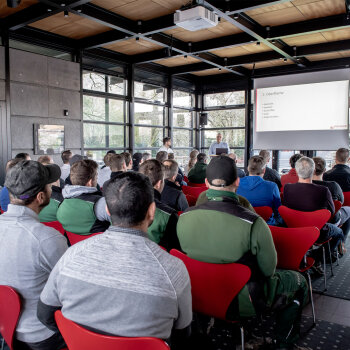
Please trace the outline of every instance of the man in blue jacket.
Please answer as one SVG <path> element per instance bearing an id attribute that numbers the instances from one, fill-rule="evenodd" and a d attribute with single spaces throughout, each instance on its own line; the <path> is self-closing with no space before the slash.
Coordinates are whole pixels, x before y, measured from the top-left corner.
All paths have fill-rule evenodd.
<path id="1" fill-rule="evenodd" d="M 268 181 L 263 179 L 266 164 L 264 160 L 261 156 L 254 156 L 249 159 L 248 168 L 249 175 L 241 179 L 236 193 L 246 198 L 251 203 L 253 207 L 268 206 L 272 208 L 274 212 L 273 217 L 269 219 L 268 223 L 273 225 L 282 222 L 278 213 L 278 209 L 281 204 L 279 189 L 275 182 Z"/>

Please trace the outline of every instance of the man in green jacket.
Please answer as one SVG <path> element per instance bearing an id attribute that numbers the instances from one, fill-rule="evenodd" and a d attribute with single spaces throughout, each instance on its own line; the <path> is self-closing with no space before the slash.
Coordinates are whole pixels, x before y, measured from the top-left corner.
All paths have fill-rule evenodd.
<path id="1" fill-rule="evenodd" d="M 233 310 L 238 308 L 240 317 L 250 317 L 256 314 L 264 314 L 269 311 L 276 311 L 275 345 L 277 349 L 290 349 L 298 338 L 302 307 L 306 303 L 308 288 L 305 278 L 297 272 L 286 270 L 276 271 L 277 256 L 271 233 L 265 221 L 250 209 L 241 205 L 238 197 L 235 192 L 239 184 L 236 166 L 233 160 L 225 156 L 218 156 L 211 160 L 206 172 L 206 183 L 209 188 L 206 194 L 208 201 L 194 207 L 190 207 L 180 216 L 177 228 L 177 232 L 182 250 L 190 257 L 201 261 L 213 263 L 230 263 L 235 262 L 244 264 L 250 267 L 252 274 L 251 279 L 238 295 L 238 301 L 233 301 Z"/>
<path id="2" fill-rule="evenodd" d="M 197 156 L 197 162 L 194 166 L 189 172 L 188 174 L 188 178 L 189 182 L 199 184 L 205 183 L 207 163 L 206 165 L 207 159 L 207 155 L 204 153 L 199 153 Z"/>

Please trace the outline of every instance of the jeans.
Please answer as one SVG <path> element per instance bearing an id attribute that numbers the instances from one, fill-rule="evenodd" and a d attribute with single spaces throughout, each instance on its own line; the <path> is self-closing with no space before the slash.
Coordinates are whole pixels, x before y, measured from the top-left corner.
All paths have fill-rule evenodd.
<path id="1" fill-rule="evenodd" d="M 350 229 L 350 207 L 348 206 L 344 206 L 339 210 L 340 216 L 340 220 L 339 227 L 340 225 L 344 236 L 344 242 L 345 242 L 349 233 Z"/>
<path id="2" fill-rule="evenodd" d="M 330 242 L 330 247 L 331 253 L 334 253 L 336 249 L 340 242 L 344 241 L 344 235 L 342 229 L 333 224 L 328 223 L 321 229 L 320 234 L 320 236 L 318 241 L 320 242 L 330 239 L 328 238 L 332 238 Z"/>

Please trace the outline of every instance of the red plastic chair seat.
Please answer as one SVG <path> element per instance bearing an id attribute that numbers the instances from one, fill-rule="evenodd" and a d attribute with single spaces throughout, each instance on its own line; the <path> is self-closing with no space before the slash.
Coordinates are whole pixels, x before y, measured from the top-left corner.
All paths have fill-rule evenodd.
<path id="1" fill-rule="evenodd" d="M 350 206 L 350 191 L 346 192 L 343 192 L 344 197 L 344 201 L 343 206 Z"/>
<path id="2" fill-rule="evenodd" d="M 69 350 L 95 350 L 99 349 L 108 350 L 164 350 L 169 350 L 169 347 L 163 340 L 149 337 L 131 338 L 103 335 L 92 332 L 80 326 L 74 322 L 64 317 L 61 311 L 55 311 L 55 319 L 59 329 L 67 345 Z"/>
<path id="3" fill-rule="evenodd" d="M 254 209 L 258 215 L 262 217 L 265 221 L 268 221 L 272 215 L 273 213 L 273 211 L 271 207 L 267 206 L 263 206 L 259 207 L 254 207 Z"/>
<path id="4" fill-rule="evenodd" d="M 96 235 L 103 233 L 104 232 L 93 233 L 89 235 L 84 235 L 76 234 L 71 232 L 65 231 L 67 235 L 69 241 L 71 245 L 73 245 L 79 242 L 89 238 Z"/>
<path id="5" fill-rule="evenodd" d="M 193 187 L 203 187 L 207 189 L 207 187 L 205 183 L 198 184 L 194 183 L 188 182 L 188 186 Z"/>
<path id="6" fill-rule="evenodd" d="M 191 207 L 196 205 L 197 199 L 195 196 L 187 194 L 188 195 L 185 195 L 189 206 Z"/>
<path id="7" fill-rule="evenodd" d="M 14 350 L 13 345 L 14 336 L 18 321 L 20 313 L 21 307 L 20 296 L 12 287 L 8 286 L 0 285 L 0 332 L 2 336 L 11 350 Z"/>
<path id="8" fill-rule="evenodd" d="M 46 226 L 51 227 L 55 229 L 61 233 L 63 236 L 65 232 L 65 231 L 62 225 L 59 221 L 53 221 L 51 222 L 43 222 L 41 223 L 45 225 Z"/>
<path id="9" fill-rule="evenodd" d="M 207 190 L 207 188 L 205 187 L 196 187 L 186 186 L 182 186 L 182 190 L 185 195 L 191 195 L 195 197 L 197 199 L 199 195 L 203 192 Z"/>

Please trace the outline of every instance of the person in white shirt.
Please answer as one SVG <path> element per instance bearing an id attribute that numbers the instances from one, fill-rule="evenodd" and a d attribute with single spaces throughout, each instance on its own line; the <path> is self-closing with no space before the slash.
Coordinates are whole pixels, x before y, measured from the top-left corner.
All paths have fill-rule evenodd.
<path id="1" fill-rule="evenodd" d="M 110 159 L 113 154 L 115 154 L 117 153 L 113 150 L 109 150 L 104 157 L 104 163 L 105 165 L 101 167 L 98 171 L 98 176 L 97 181 L 99 186 L 102 187 L 106 181 L 110 180 L 110 177 L 112 172 L 110 168 Z"/>
<path id="2" fill-rule="evenodd" d="M 66 150 L 61 153 L 61 158 L 63 162 L 63 165 L 60 167 L 61 171 L 61 178 L 64 182 L 70 173 L 70 166 L 69 161 L 72 156 L 72 152 L 70 150 Z"/>
<path id="3" fill-rule="evenodd" d="M 230 149 L 227 143 L 226 142 L 222 142 L 222 134 L 220 133 L 218 133 L 216 137 L 217 141 L 212 143 L 209 149 L 209 154 L 212 158 L 212 156 L 216 156 L 216 149 L 219 148 L 226 148 L 227 150 L 228 151 L 224 153 L 230 154 Z"/>
<path id="4" fill-rule="evenodd" d="M 174 153 L 172 149 L 171 148 L 171 138 L 169 137 L 165 137 L 163 140 L 163 146 L 161 147 L 160 148 L 157 153 L 163 151 L 167 152 L 168 153 Z"/>

